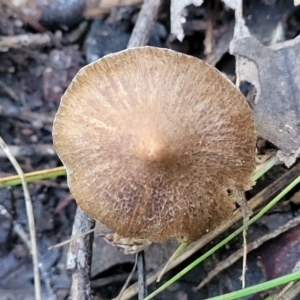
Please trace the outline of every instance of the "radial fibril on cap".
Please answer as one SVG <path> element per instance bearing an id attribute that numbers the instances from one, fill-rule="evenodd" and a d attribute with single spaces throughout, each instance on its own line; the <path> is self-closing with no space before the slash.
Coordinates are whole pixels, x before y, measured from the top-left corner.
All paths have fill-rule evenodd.
<path id="1" fill-rule="evenodd" d="M 250 177 L 254 169 L 255 145 L 255 135 L 254 122 L 249 107 L 240 92 L 214 68 L 196 58 L 165 49 L 144 47 L 130 49 L 107 56 L 81 69 L 63 96 L 54 124 L 53 137 L 56 150 L 67 170 L 70 190 L 80 207 L 91 216 L 122 236 L 148 239 L 152 241 L 162 241 L 172 237 L 189 241 L 194 241 L 232 215 L 234 199 L 228 197 L 227 190 L 244 191 L 251 187 Z"/>

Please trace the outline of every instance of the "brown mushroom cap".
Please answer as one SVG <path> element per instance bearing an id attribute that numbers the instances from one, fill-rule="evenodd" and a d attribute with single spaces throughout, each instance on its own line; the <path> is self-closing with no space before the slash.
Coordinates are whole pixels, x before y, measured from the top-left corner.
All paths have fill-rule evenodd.
<path id="1" fill-rule="evenodd" d="M 153 241 L 163 241 L 171 237 L 187 241 L 197 240 L 206 232 L 232 216 L 234 199 L 228 197 L 227 190 L 244 191 L 252 186 L 250 178 L 254 170 L 255 144 L 255 132 L 254 123 L 250 109 L 240 92 L 214 68 L 196 58 L 169 50 L 150 47 L 143 47 L 130 49 L 109 55 L 81 69 L 72 82 L 63 97 L 54 122 L 53 137 L 56 150 L 67 170 L 69 187 L 73 196 L 81 208 L 93 218 L 100 221 L 115 232 L 125 237 L 144 238 Z"/>

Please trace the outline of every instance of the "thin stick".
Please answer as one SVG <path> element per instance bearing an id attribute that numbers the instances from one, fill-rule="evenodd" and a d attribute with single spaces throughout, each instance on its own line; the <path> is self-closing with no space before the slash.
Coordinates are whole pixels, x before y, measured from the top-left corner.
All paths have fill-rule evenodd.
<path id="1" fill-rule="evenodd" d="M 79 300 L 90 300 L 90 281 L 89 279 L 91 263 L 92 251 L 93 237 L 94 237 L 93 233 L 87 234 L 82 235 L 93 228 L 96 222 L 88 216 L 78 207 L 77 208 L 75 218 L 72 231 L 72 236 L 81 236 L 72 241 L 70 245 L 67 257 L 67 263 L 66 265 L 67 269 L 72 271 L 72 277 L 71 294 L 70 299 Z"/>
<path id="2" fill-rule="evenodd" d="M 0 2 L 2 2 L 17 14 L 20 19 L 25 23 L 29 25 L 34 29 L 39 32 L 46 32 L 47 30 L 40 24 L 38 19 L 29 15 L 29 14 L 24 13 L 21 9 L 12 3 L 14 1 L 8 0 L 3 0 Z"/>
<path id="3" fill-rule="evenodd" d="M 245 288 L 246 284 L 246 280 L 247 260 L 247 229 L 249 228 L 245 228 L 243 231 L 243 249 L 244 251 L 242 267 L 242 273 L 241 278 L 242 284 L 242 288 Z M 243 223 L 244 225 L 249 221 L 250 217 L 252 214 L 252 212 L 248 206 L 243 192 L 239 191 L 238 194 L 239 195 L 238 199 L 239 199 L 237 202 L 240 206 L 241 211 L 243 216 Z"/>
<path id="4" fill-rule="evenodd" d="M 267 241 L 274 238 L 287 231 L 299 225 L 300 223 L 300 216 L 297 216 L 291 220 L 276 229 L 272 232 L 264 235 L 260 237 L 252 242 L 248 244 L 247 250 L 247 254 L 248 253 L 256 249 Z M 237 261 L 243 256 L 245 255 L 244 250 L 244 248 L 238 250 L 232 254 L 224 260 L 218 264 L 216 268 L 208 273 L 207 277 L 197 286 L 195 290 L 199 290 L 200 289 L 214 278 L 219 273 L 235 263 Z"/>
<path id="5" fill-rule="evenodd" d="M 48 250 L 50 250 L 61 247 L 65 245 L 70 243 L 78 238 L 84 237 L 86 235 L 91 233 L 95 231 L 96 228 L 95 228 L 88 230 L 85 232 L 75 236 L 72 235 L 70 239 L 64 241 L 56 244 L 49 247 Z"/>
<path id="6" fill-rule="evenodd" d="M 34 280 L 35 296 L 35 300 L 41 300 L 41 287 L 39 271 L 38 266 L 39 265 L 38 258 L 38 252 L 36 240 L 35 226 L 33 210 L 32 204 L 27 184 L 24 178 L 24 174 L 20 166 L 16 160 L 11 153 L 9 149 L 4 141 L 0 135 L 0 145 L 3 150 L 6 154 L 11 163 L 20 177 L 21 178 L 22 186 L 24 194 L 26 208 L 26 212 L 28 220 L 28 225 L 29 229 L 31 246 L 31 250 L 33 265 Z"/>
<path id="7" fill-rule="evenodd" d="M 50 35 L 47 33 L 42 33 L 40 34 L 24 34 L 13 36 L 5 36 L 1 37 L 0 44 L 0 51 L 2 52 L 6 52 L 10 49 L 20 49 L 24 47 L 38 47 L 51 46 L 52 43 Z"/>
<path id="8" fill-rule="evenodd" d="M 141 251 L 137 253 L 137 258 L 138 274 L 139 290 L 138 294 L 138 298 L 139 300 L 143 300 L 147 295 L 147 286 L 145 272 L 145 258 L 144 251 Z"/>
<path id="9" fill-rule="evenodd" d="M 244 229 L 243 232 L 243 255 L 242 272 L 241 280 L 242 282 L 242 288 L 245 288 L 246 286 L 246 280 L 247 262 L 247 252 L 248 254 L 247 245 L 247 229 Z M 245 218 L 243 222 L 245 225 Z"/>
<path id="10" fill-rule="evenodd" d="M 137 47 L 147 45 L 152 31 L 154 27 L 155 23 L 162 0 L 145 0 L 143 4 L 132 33 L 128 44 L 127 48 Z"/>
<path id="11" fill-rule="evenodd" d="M 3 91 L 14 100 L 17 101 L 19 101 L 19 96 L 15 93 L 13 89 L 0 80 L 0 86 L 2 90 L 3 93 Z"/>
<path id="12" fill-rule="evenodd" d="M 2 215 L 6 217 L 8 219 L 12 221 L 12 224 L 14 232 L 15 232 L 27 247 L 29 250 L 30 252 L 31 250 L 31 244 L 27 234 L 24 230 L 21 225 L 16 222 L 4 206 L 0 204 L 0 215 Z"/>
<path id="13" fill-rule="evenodd" d="M 281 300 L 292 299 L 296 299 L 296 298 L 300 293 L 300 281 L 293 281 L 289 283 L 273 300 Z"/>
<path id="14" fill-rule="evenodd" d="M 136 257 L 134 266 L 132 270 L 125 283 L 116 299 L 117 300 L 122 300 L 122 295 L 124 291 L 128 286 L 130 282 L 130 281 L 132 278 L 136 269 L 138 260 L 138 253 L 136 253 Z"/>
<path id="15" fill-rule="evenodd" d="M 24 156 L 30 157 L 45 156 L 49 157 L 50 156 L 56 156 L 56 153 L 52 144 L 38 144 L 34 145 L 23 145 L 19 146 L 13 145 L 8 145 L 9 148 L 13 156 L 16 158 Z M 4 152 L 0 150 L 0 158 L 5 157 L 6 157 L 5 153 Z M 1 88 L 1 83 L 0 86 Z"/>

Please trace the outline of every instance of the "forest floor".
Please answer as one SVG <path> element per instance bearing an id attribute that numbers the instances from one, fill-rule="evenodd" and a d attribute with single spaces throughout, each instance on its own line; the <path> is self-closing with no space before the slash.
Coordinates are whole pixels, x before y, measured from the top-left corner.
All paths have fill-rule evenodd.
<path id="1" fill-rule="evenodd" d="M 74 0 L 71 5 L 68 0 L 60 10 L 49 4 L 49 8 L 32 6 L 33 1 L 27 1 L 24 8 L 14 6 L 8 1 L 0 1 L 0 135 L 10 148 L 25 173 L 53 168 L 61 165 L 52 145 L 52 125 L 61 97 L 75 75 L 81 67 L 109 53 L 125 49 L 141 7 L 135 0 L 132 5 L 112 8 L 105 12 L 91 8 L 82 9 L 82 1 Z M 44 271 L 42 289 L 43 299 L 67 299 L 70 294 L 71 276 L 66 267 L 68 244 L 49 251 L 49 247 L 70 238 L 76 208 L 76 204 L 70 195 L 65 176 L 31 183 L 29 189 L 33 204 L 39 256 Z M 181 43 L 170 34 L 170 3 L 166 0 L 160 11 L 148 44 L 152 46 L 169 48 L 195 56 L 215 66 L 231 80 L 235 82 L 235 57 L 229 53 L 229 44 L 232 39 L 235 18 L 234 11 L 224 6 L 223 1 L 207 1 L 199 7 L 189 6 L 185 10 L 184 38 Z M 13 300 L 34 299 L 34 287 L 31 256 L 28 247 L 14 229 L 17 224 L 28 234 L 28 224 L 22 187 L 0 188 L 0 300 Z M 155 299 L 202 299 L 232 291 L 241 287 L 240 281 L 242 261 L 238 261 L 216 276 L 210 283 L 197 292 L 193 290 L 219 262 L 242 247 L 243 242 L 240 236 L 190 272 Z M 292 40 L 300 33 L 300 8 L 294 6 L 292 0 L 256 0 L 245 1 L 243 14 L 251 34 L 266 46 L 270 46 L 280 26 L 280 41 Z M 247 286 L 291 272 L 292 267 L 300 256 L 300 224 L 293 229 L 266 243 L 248 255 Z M 99 237 L 95 237 L 91 275 L 92 299 L 110 299 L 117 296 L 133 268 L 135 260 L 134 255 L 126 255 Z M 248 230 L 248 238 L 250 242 L 267 233 L 271 232 L 299 214 L 299 196 L 295 189 L 274 209 Z M 173 240 L 161 245 L 152 245 L 146 252 L 146 273 L 153 271 L 166 262 L 177 244 Z M 259 180 L 254 188 L 247 193 L 248 200 L 288 171 L 283 165 L 277 165 Z M 163 283 L 226 235 L 225 232 L 163 277 Z M 4 152 L 0 148 L 0 178 L 13 175 L 15 171 Z M 258 154 L 265 155 L 276 147 L 262 138 L 258 138 Z M 246 95 L 250 89 L 246 82 L 241 88 Z M 149 287 L 150 292 L 160 285 L 156 283 Z M 135 273 L 130 283 L 135 283 L 138 277 Z M 247 299 L 263 299 L 261 294 Z M 286 261 L 287 255 L 291 261 Z M 240 223 L 230 230 L 238 227 Z"/>

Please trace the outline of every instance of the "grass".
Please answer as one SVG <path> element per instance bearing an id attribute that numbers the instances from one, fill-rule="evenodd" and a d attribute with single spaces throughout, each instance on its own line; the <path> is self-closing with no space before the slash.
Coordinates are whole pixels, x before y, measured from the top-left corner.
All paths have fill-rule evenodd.
<path id="1" fill-rule="evenodd" d="M 235 237 L 240 234 L 252 224 L 255 222 L 267 212 L 290 191 L 298 184 L 300 183 L 300 176 L 299 176 L 290 184 L 270 202 L 257 214 L 250 220 L 227 237 L 196 260 L 185 268 L 159 288 L 145 298 L 144 300 L 150 300 L 168 287 L 190 271 L 199 264 L 218 250 L 225 245 Z M 231 293 L 229 298 L 210 298 L 213 299 L 236 299 L 242 296 L 237 296 L 242 292 L 248 294 L 242 295 L 245 296 L 262 291 L 261 288 L 261 284 L 249 288 L 245 291 L 245 289 Z M 278 278 L 278 285 L 292 281 L 296 279 L 300 279 L 300 272 L 296 272 L 293 276 L 288 277 L 289 281 L 282 279 Z M 264 285 L 265 289 L 273 288 L 273 281 L 270 285 L 266 284 Z"/>

